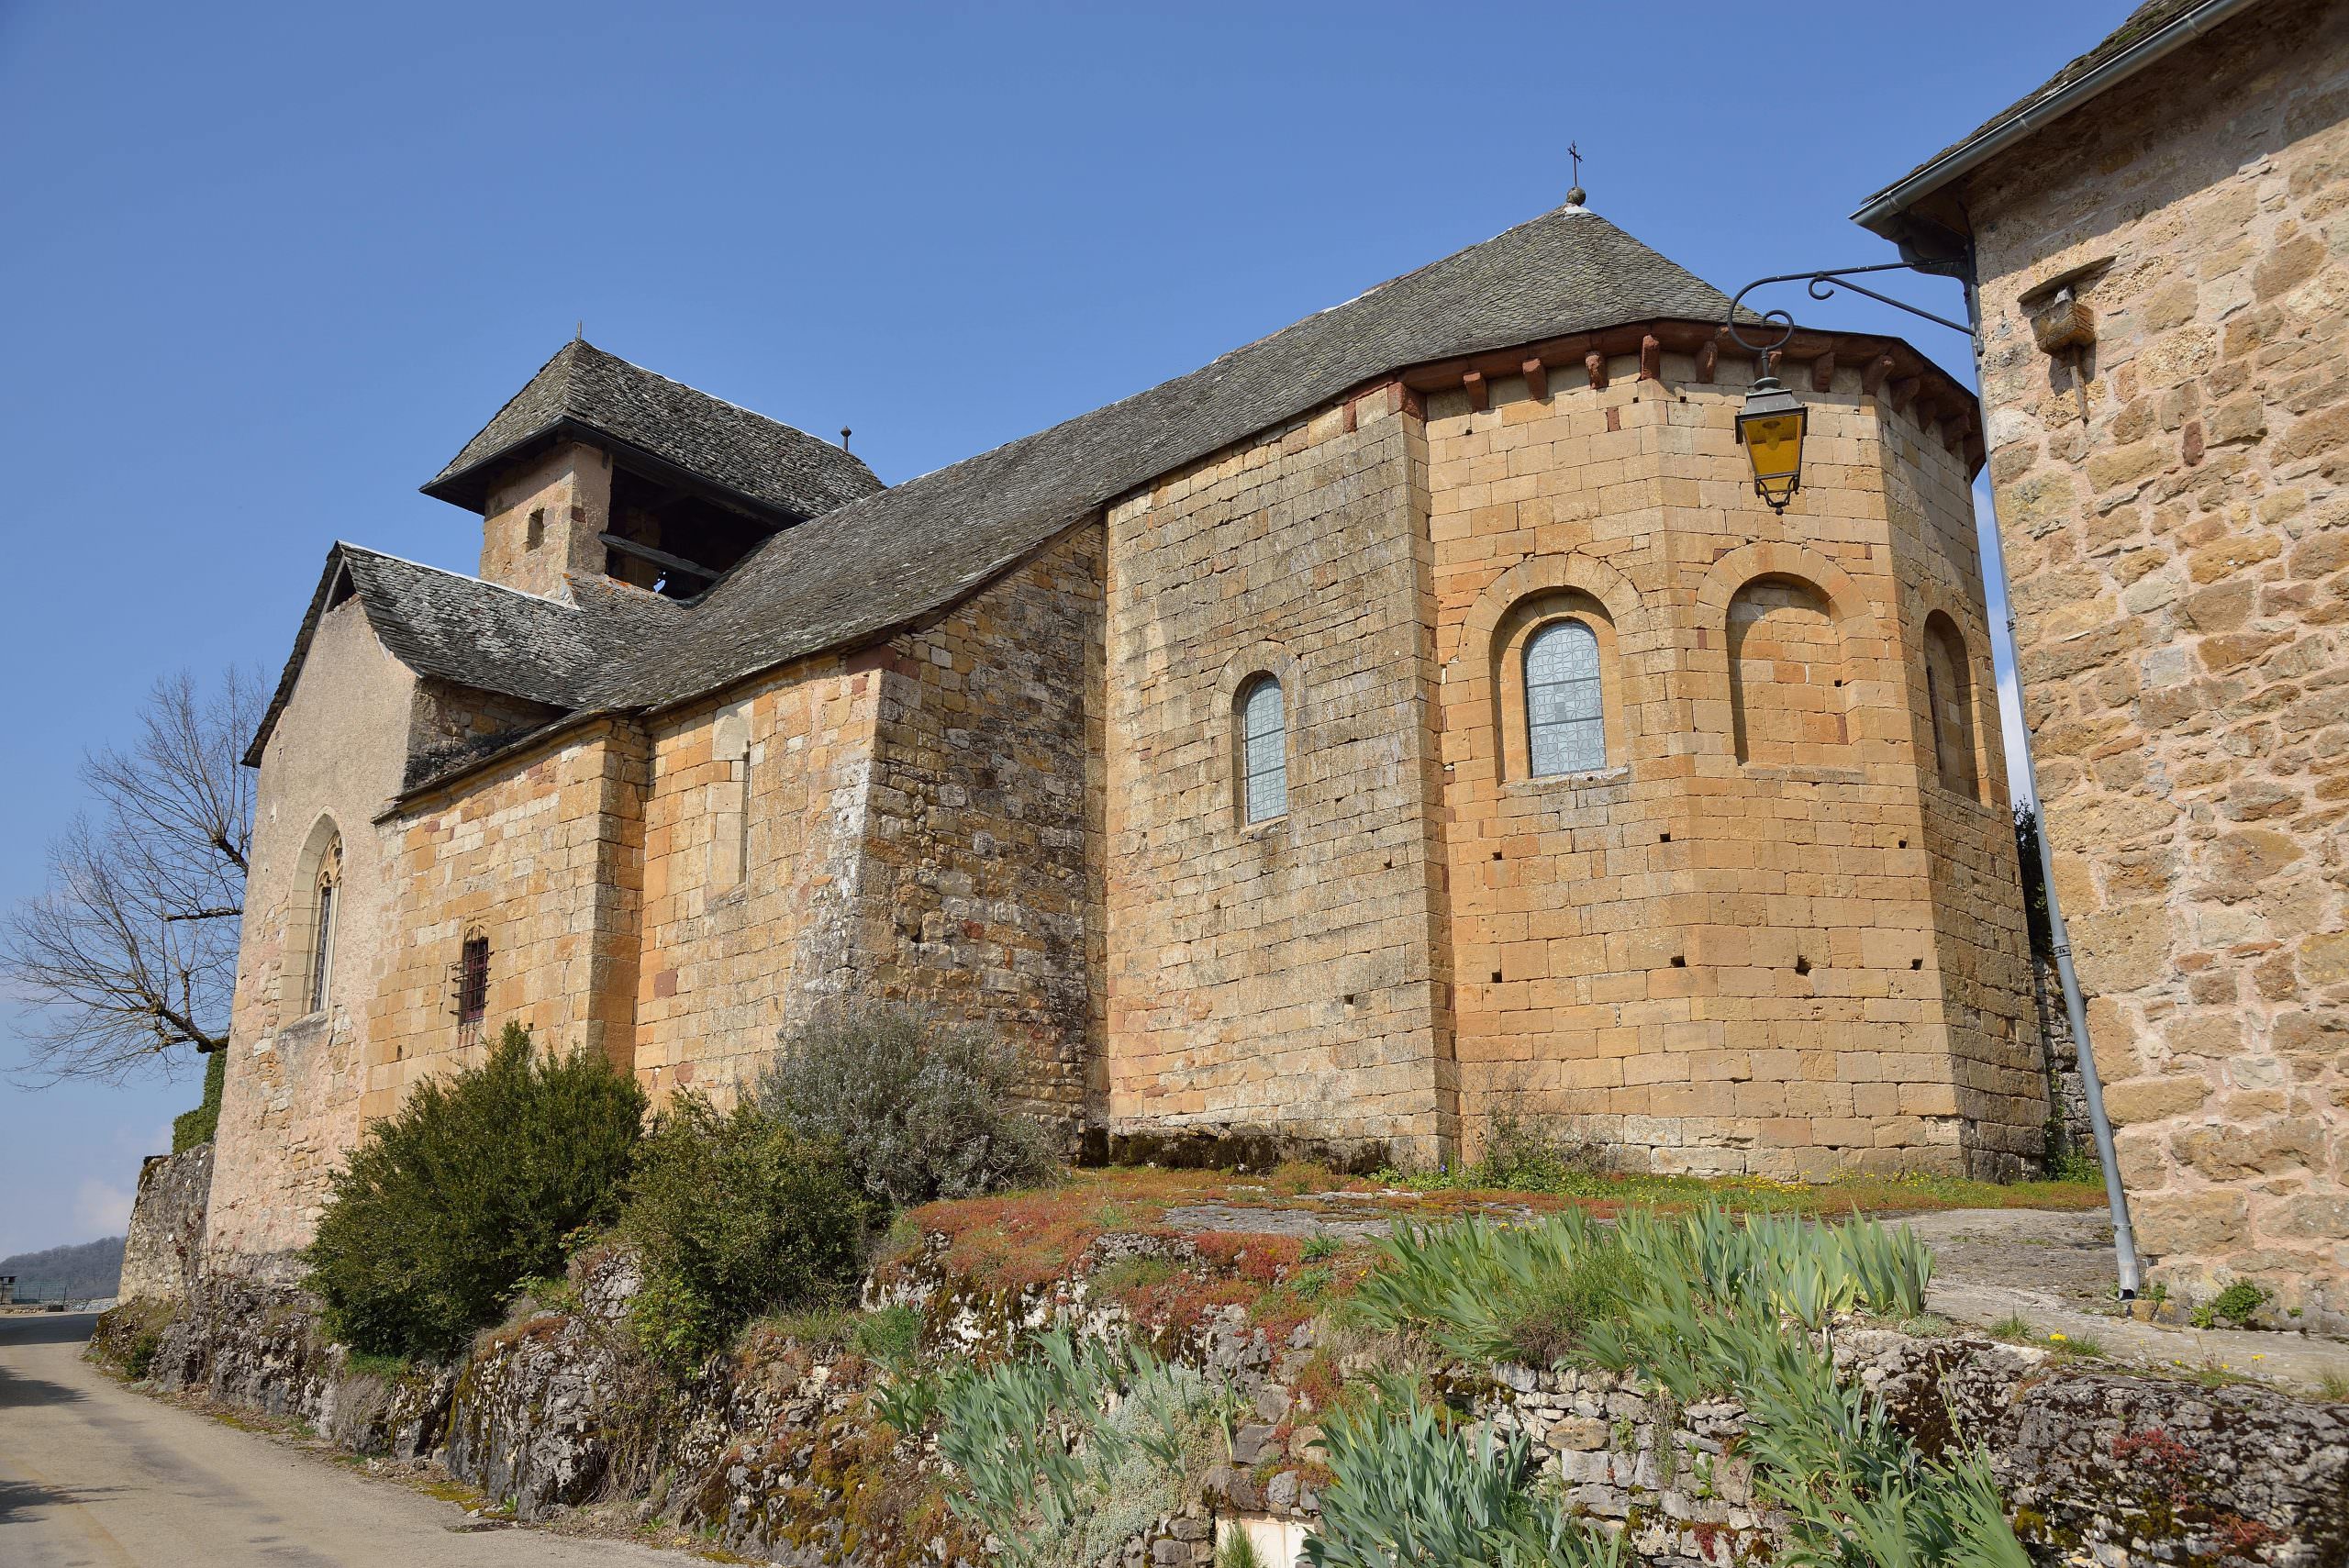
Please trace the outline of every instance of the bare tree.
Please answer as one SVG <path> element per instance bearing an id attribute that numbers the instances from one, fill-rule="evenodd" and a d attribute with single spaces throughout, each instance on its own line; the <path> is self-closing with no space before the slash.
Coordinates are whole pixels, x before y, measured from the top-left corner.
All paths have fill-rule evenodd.
<path id="1" fill-rule="evenodd" d="M 48 885 L 0 923 L 0 976 L 28 1007 L 24 1035 L 29 1075 L 43 1082 L 79 1077 L 119 1081 L 143 1069 L 169 1065 L 183 1048 L 205 1054 L 226 1048 L 251 830 L 253 776 L 239 761 L 261 715 L 263 689 L 258 675 L 230 669 L 208 694 L 186 672 L 159 680 L 139 710 L 139 735 L 128 750 L 106 749 L 85 759 L 81 773 L 93 803 L 50 847 Z"/>

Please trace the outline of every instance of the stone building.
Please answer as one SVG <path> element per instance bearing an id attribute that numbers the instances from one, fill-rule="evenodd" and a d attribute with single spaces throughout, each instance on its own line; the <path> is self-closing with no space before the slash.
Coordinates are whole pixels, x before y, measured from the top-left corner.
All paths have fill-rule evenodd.
<path id="1" fill-rule="evenodd" d="M 841 998 L 899 999 L 989 1024 L 1031 1053 L 1034 1097 L 1094 1150 L 1177 1155 L 1222 1145 L 1422 1163 L 1473 1153 L 1496 1106 L 1558 1115 L 1637 1167 L 1796 1174 L 1852 1166 L 2009 1172 L 2038 1157 L 2046 1109 L 1967 486 L 1983 452 L 1972 396 L 1898 340 L 1806 332 L 1785 353 L 1812 407 L 1809 475 L 1782 517 L 1755 498 L 1731 422 L 1756 365 L 1720 332 L 1724 296 L 1580 206 L 1564 206 L 1125 401 L 893 488 L 841 450 L 572 342 L 425 489 L 483 517 L 481 576 L 456 576 L 347 544 L 332 549 L 250 760 L 261 771 L 253 873 L 208 1225 L 215 1259 L 278 1254 L 307 1237 L 328 1171 L 367 1119 L 518 1018 L 551 1045 L 600 1051 L 654 1092 L 732 1091 L 810 1011 Z"/>
<path id="2" fill-rule="evenodd" d="M 2341 1117 L 2349 1025 L 2349 8 L 2325 0 L 2154 0 L 2044 86 L 1868 203 L 1858 219 L 1917 254 L 1955 262 L 1977 287 L 1989 466 L 2017 616 L 2018 662 L 2057 875 L 2141 1242 L 2165 1263 L 2157 1276 L 2199 1290 L 2237 1273 L 2255 1276 L 2312 1320 L 2349 1313 L 2349 1128 Z"/>

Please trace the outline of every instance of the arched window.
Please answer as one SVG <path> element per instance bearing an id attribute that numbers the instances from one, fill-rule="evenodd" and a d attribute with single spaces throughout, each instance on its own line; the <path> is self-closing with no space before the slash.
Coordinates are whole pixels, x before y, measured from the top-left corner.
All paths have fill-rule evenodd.
<path id="1" fill-rule="evenodd" d="M 1285 815 L 1287 809 L 1284 695 L 1279 681 L 1264 675 L 1244 688 L 1239 706 L 1241 812 L 1243 822 L 1252 824 Z"/>
<path id="2" fill-rule="evenodd" d="M 329 1004 L 332 980 L 336 908 L 342 872 L 342 850 L 339 834 L 328 842 L 321 855 L 315 882 L 311 962 L 306 1012 L 323 1012 Z"/>
<path id="3" fill-rule="evenodd" d="M 1579 619 L 1564 619 L 1541 628 L 1527 643 L 1523 661 L 1530 774 L 1540 777 L 1602 770 L 1608 765 L 1598 641 L 1593 628 Z"/>
<path id="4" fill-rule="evenodd" d="M 1927 617 L 1924 640 L 1927 716 L 1932 740 L 1936 773 L 1943 789 L 1970 798 L 1978 798 L 1978 781 L 1975 760 L 1974 698 L 1969 662 L 1963 636 L 1947 615 L 1936 609 Z"/>

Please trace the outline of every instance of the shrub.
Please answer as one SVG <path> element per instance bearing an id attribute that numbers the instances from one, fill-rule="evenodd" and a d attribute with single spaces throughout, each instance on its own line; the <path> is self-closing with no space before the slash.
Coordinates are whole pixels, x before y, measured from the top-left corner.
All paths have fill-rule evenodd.
<path id="1" fill-rule="evenodd" d="M 916 1012 L 896 1008 L 860 1008 L 831 1012 L 785 1040 L 783 1055 L 761 1078 L 759 1106 L 804 1138 L 833 1146 L 867 1194 L 906 1207 L 942 1197 L 964 1197 L 1043 1181 L 1056 1169 L 1049 1135 L 1036 1121 L 1008 1107 L 1022 1072 L 1019 1059 L 991 1034 L 976 1028 L 942 1026 Z"/>
<path id="2" fill-rule="evenodd" d="M 1480 1185 L 1503 1190 L 1549 1192 L 1564 1191 L 1605 1172 L 1603 1153 L 1591 1143 L 1571 1138 L 1553 1118 L 1524 1115 L 1504 1103 L 1489 1115 L 1484 1155 L 1472 1171 L 1472 1179 Z"/>
<path id="3" fill-rule="evenodd" d="M 642 1253 L 648 1280 L 630 1310 L 646 1346 L 674 1372 L 681 1372 L 723 1344 L 744 1324 L 767 1310 L 833 1303 L 859 1273 L 875 1207 L 844 1175 L 831 1150 L 803 1139 L 748 1101 L 722 1114 L 705 1097 L 688 1091 L 675 1095 L 645 1139 L 618 1229 Z"/>
<path id="4" fill-rule="evenodd" d="M 2253 1282 L 2240 1279 L 2229 1284 L 2210 1301 L 2192 1311 L 2189 1317 L 2193 1327 L 2207 1329 L 2224 1323 L 2242 1323 L 2254 1316 L 2269 1298 L 2269 1293 Z"/>
<path id="5" fill-rule="evenodd" d="M 330 1334 L 363 1353 L 438 1357 L 457 1349 L 474 1329 L 495 1321 L 525 1279 L 561 1272 L 566 1233 L 612 1218 L 640 1138 L 645 1098 L 632 1079 L 585 1050 L 563 1059 L 534 1051 L 529 1031 L 510 1022 L 484 1064 L 423 1082 L 394 1115 L 372 1125 L 334 1180 L 316 1239 L 304 1256 Z"/>

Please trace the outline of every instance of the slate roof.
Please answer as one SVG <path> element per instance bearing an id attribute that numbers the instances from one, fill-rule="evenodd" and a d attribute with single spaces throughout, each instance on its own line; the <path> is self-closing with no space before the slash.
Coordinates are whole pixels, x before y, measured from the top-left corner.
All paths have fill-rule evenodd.
<path id="1" fill-rule="evenodd" d="M 291 693 L 322 616 L 346 596 L 359 600 L 373 629 L 389 651 L 416 673 L 571 711 L 594 706 L 609 670 L 685 609 L 673 600 L 590 583 L 574 583 L 583 601 L 576 606 L 338 541 L 330 552 L 274 694 L 243 760 L 254 767 Z"/>
<path id="2" fill-rule="evenodd" d="M 1595 214 L 1573 206 L 1556 209 L 1225 355 L 1198 371 L 893 488 L 874 490 L 869 471 L 852 498 L 772 536 L 701 597 L 683 603 L 574 577 L 575 606 L 338 544 L 248 762 L 256 762 L 341 571 L 388 648 L 420 673 L 572 710 L 645 709 L 685 700 L 794 659 L 878 639 L 961 600 L 1116 496 L 1403 367 L 1657 318 L 1719 322 L 1730 306 L 1722 294 Z M 753 417 L 576 342 L 564 348 L 427 492 L 543 424 L 574 388 L 608 373 L 639 390 L 653 382 L 685 396 L 666 403 L 674 419 L 706 404 L 727 431 Z M 749 462 L 743 443 L 671 428 L 662 437 L 676 461 Z M 796 481 L 734 469 L 731 483 L 776 492 Z"/>
<path id="3" fill-rule="evenodd" d="M 887 634 L 963 597 L 1111 498 L 1403 366 L 1658 317 L 1720 321 L 1730 303 L 1722 294 L 1597 215 L 1572 206 L 1554 210 L 1225 355 L 1196 372 L 963 462 L 874 494 L 770 538 L 620 673 L 610 695 L 650 706 L 683 699 L 793 659 Z"/>
<path id="4" fill-rule="evenodd" d="M 422 491 L 479 512 L 484 503 L 487 473 L 496 460 L 570 425 L 631 447 L 720 490 L 795 519 L 815 516 L 882 488 L 864 462 L 830 443 L 630 363 L 580 339 L 566 343 Z"/>
<path id="5" fill-rule="evenodd" d="M 2043 83 L 1978 126 L 1976 129 L 1866 198 L 1860 210 L 1865 213 L 1896 191 L 1947 160 L 1957 165 L 1968 150 L 2172 25 L 2198 11 L 2213 8 L 2214 0 L 2144 0 L 2105 39 L 2072 61 Z M 1911 201 L 1928 195 L 1933 187 L 1912 194 Z M 1953 178 L 1964 169 L 1953 166 L 1949 177 Z"/>

